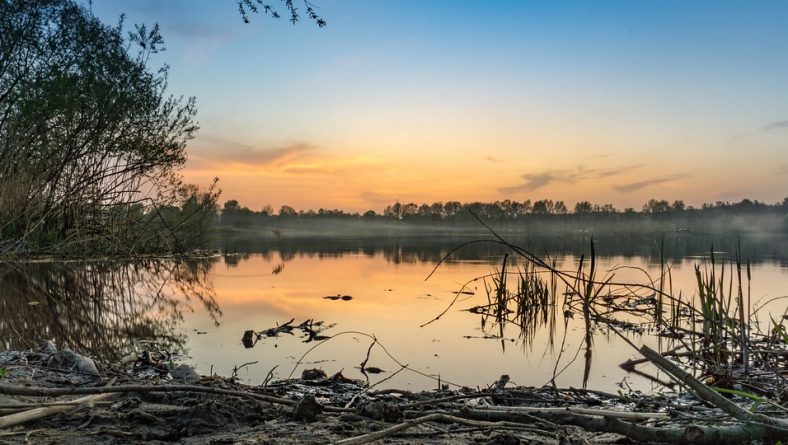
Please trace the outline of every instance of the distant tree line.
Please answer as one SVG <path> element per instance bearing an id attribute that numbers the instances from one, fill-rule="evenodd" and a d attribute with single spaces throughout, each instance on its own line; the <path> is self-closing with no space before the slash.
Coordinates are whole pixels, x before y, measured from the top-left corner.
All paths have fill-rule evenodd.
<path id="1" fill-rule="evenodd" d="M 522 201 L 506 200 L 491 202 L 477 202 L 465 203 L 454 201 L 417 204 L 396 202 L 385 207 L 381 214 L 371 210 L 361 213 L 335 209 L 297 210 L 291 206 L 283 205 L 276 214 L 270 204 L 257 211 L 241 206 L 237 200 L 228 200 L 221 210 L 220 223 L 225 226 L 246 227 L 265 222 L 323 219 L 366 220 L 423 223 L 453 223 L 462 224 L 474 222 L 472 212 L 487 221 L 511 222 L 540 220 L 581 222 L 593 220 L 612 221 L 634 218 L 649 220 L 661 220 L 673 218 L 709 218 L 742 214 L 752 215 L 767 214 L 783 217 L 788 214 L 788 197 L 781 202 L 770 204 L 756 200 L 744 199 L 738 202 L 723 202 L 707 203 L 698 208 L 686 205 L 682 200 L 672 201 L 651 199 L 639 209 L 627 208 L 620 210 L 609 204 L 593 204 L 588 201 L 577 202 L 571 211 L 565 202 L 546 199 L 534 201 L 528 200 Z"/>

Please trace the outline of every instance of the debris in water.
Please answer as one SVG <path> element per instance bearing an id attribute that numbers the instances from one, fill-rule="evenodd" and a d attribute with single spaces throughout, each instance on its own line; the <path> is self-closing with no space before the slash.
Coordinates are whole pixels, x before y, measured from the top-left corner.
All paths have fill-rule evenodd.
<path id="1" fill-rule="evenodd" d="M 297 325 L 293 325 L 295 318 L 281 325 L 258 332 L 251 330 L 246 330 L 243 335 L 241 340 L 244 347 L 248 349 L 254 347 L 255 343 L 264 338 L 279 337 L 280 334 L 286 334 L 295 335 L 293 331 L 300 331 L 306 339 L 302 342 L 307 343 L 314 341 L 321 341 L 329 339 L 331 336 L 321 335 L 322 332 L 335 326 L 335 324 L 325 325 L 323 321 L 316 321 L 308 319 Z"/>

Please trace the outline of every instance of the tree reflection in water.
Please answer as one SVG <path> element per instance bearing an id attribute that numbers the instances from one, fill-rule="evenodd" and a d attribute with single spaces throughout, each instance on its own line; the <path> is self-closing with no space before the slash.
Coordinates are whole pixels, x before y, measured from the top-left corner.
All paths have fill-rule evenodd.
<path id="1" fill-rule="evenodd" d="M 221 315 L 209 273 L 218 258 L 201 258 L 188 260 L 152 259 L 131 262 L 125 261 L 26 263 L 0 263 L 0 338 L 5 349 L 22 349 L 30 347 L 45 339 L 53 339 L 59 346 L 64 345 L 83 353 L 110 360 L 116 360 L 136 350 L 135 346 L 141 342 L 151 342 L 146 347 L 176 352 L 182 352 L 187 338 L 177 328 L 183 320 L 184 312 L 193 311 L 192 304 L 199 302 L 215 323 Z"/>

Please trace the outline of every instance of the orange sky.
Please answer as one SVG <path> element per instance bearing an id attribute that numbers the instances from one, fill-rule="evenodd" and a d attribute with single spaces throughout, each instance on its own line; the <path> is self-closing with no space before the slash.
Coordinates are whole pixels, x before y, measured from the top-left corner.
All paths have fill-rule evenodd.
<path id="1" fill-rule="evenodd" d="M 493 6 L 480 0 L 450 3 L 407 0 L 392 2 L 336 0 L 320 5 L 326 28 L 255 16 L 250 24 L 243 24 L 231 3 L 203 1 L 136 2 L 105 0 L 91 6 L 109 24 L 126 12 L 128 23 L 159 22 L 168 50 L 155 56 L 151 64 L 170 64 L 169 91 L 197 98 L 200 133 L 188 147 L 189 160 L 183 172 L 187 181 L 205 185 L 218 175 L 225 199 L 235 199 L 255 210 L 265 205 L 379 211 L 393 201 L 409 202 L 548 199 L 567 201 L 570 208 L 579 200 L 638 208 L 649 199 L 684 199 L 688 205 L 747 198 L 776 203 L 788 195 L 788 59 L 788 3 L 716 2 L 506 2 Z"/>

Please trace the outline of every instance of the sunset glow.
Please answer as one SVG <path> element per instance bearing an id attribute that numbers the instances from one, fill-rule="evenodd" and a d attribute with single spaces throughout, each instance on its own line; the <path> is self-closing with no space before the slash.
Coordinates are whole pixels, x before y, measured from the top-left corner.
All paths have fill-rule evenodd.
<path id="1" fill-rule="evenodd" d="M 129 22 L 160 22 L 168 47 L 159 59 L 171 65 L 170 88 L 174 93 L 197 96 L 201 131 L 188 147 L 189 159 L 183 171 L 186 181 L 205 185 L 218 175 L 224 199 L 236 199 L 252 209 L 286 204 L 299 209 L 326 207 L 356 211 L 379 210 L 393 202 L 522 200 L 548 198 L 572 203 L 581 200 L 638 208 L 650 198 L 685 200 L 690 205 L 746 198 L 780 202 L 788 189 L 788 56 L 786 52 L 788 7 L 785 3 L 713 2 L 444 2 L 320 1 L 327 28 L 255 16 L 250 24 L 242 24 L 233 2 L 130 2 L 103 0 L 94 3 L 94 11 L 108 23 L 124 11 Z"/>

